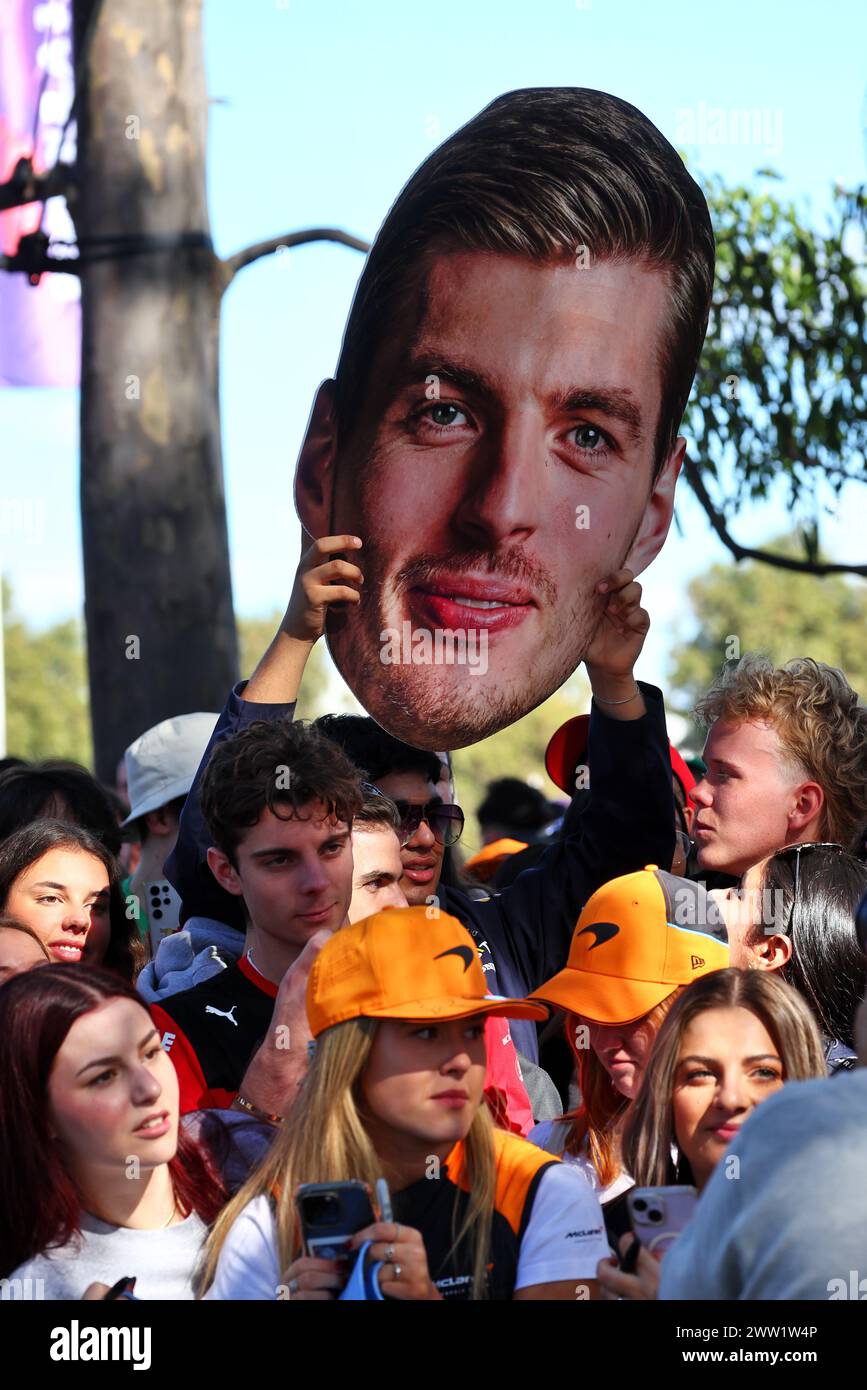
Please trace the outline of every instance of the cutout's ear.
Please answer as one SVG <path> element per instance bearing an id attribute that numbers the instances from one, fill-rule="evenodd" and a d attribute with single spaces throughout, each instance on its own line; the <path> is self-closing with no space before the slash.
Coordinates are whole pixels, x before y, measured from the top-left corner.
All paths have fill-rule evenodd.
<path id="1" fill-rule="evenodd" d="M 673 516 L 675 488 L 686 450 L 686 439 L 678 436 L 672 451 L 660 471 L 649 497 L 643 519 L 623 564 L 638 576 L 651 564 L 661 549 L 667 536 Z"/>
<path id="2" fill-rule="evenodd" d="M 337 424 L 334 380 L 329 379 L 321 383 L 316 395 L 296 468 L 294 490 L 296 510 L 303 527 L 311 539 L 317 539 L 330 534 L 337 445 Z"/>

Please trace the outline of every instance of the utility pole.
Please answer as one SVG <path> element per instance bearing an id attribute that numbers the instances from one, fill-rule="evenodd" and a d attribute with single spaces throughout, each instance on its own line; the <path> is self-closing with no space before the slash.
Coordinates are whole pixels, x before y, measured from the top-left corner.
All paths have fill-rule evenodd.
<path id="1" fill-rule="evenodd" d="M 326 238 L 365 252 L 369 244 L 336 228 L 314 228 L 271 238 L 221 261 L 211 243 L 205 180 L 208 101 L 204 69 L 201 0 L 73 0 L 77 138 L 76 164 L 36 178 L 25 163 L 0 191 L 0 208 L 42 199 L 48 192 L 65 194 L 75 227 L 79 259 L 56 259 L 37 237 L 0 265 L 7 272 L 79 274 L 82 294 L 81 441 L 81 506 L 89 680 L 96 774 L 111 783 L 123 749 L 142 731 L 171 715 L 221 707 L 238 671 L 221 456 L 218 391 L 219 330 L 221 298 L 239 269 L 281 248 Z"/>

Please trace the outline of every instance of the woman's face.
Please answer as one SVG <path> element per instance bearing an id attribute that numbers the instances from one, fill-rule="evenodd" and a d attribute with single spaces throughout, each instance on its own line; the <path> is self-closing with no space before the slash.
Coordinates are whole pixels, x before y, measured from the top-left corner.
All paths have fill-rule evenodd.
<path id="1" fill-rule="evenodd" d="M 755 953 L 748 942 L 756 926 L 763 923 L 764 912 L 763 882 L 767 860 L 763 860 L 747 870 L 736 887 L 710 890 L 708 895 L 718 906 L 725 922 L 730 952 L 730 966 L 741 969 L 752 968 L 756 965 Z M 782 926 L 765 922 L 774 931 L 782 930 Z"/>
<path id="2" fill-rule="evenodd" d="M 384 1141 L 390 1149 L 405 1147 L 408 1154 L 418 1140 L 427 1145 L 451 1145 L 466 1136 L 482 1099 L 486 1062 L 483 1015 L 437 1023 L 387 1020 L 378 1023 L 361 1087 L 368 1128 L 376 1148 Z"/>
<path id="3" fill-rule="evenodd" d="M 674 1079 L 673 1120 L 676 1143 L 689 1162 L 698 1188 L 702 1188 L 727 1148 L 755 1106 L 779 1089 L 784 1083 L 784 1067 L 776 1047 L 763 1022 L 756 1014 L 739 1006 L 707 1009 L 690 1022 L 682 1036 Z"/>
<path id="4" fill-rule="evenodd" d="M 101 861 L 93 855 L 77 849 L 55 848 L 45 853 L 17 876 L 8 893 L 4 909 L 7 913 L 31 928 L 43 942 L 54 960 L 64 963 L 76 963 L 84 958 L 88 964 L 100 964 L 106 954 L 110 932 L 109 905 L 109 875 Z"/>
<path id="5" fill-rule="evenodd" d="M 70 1172 L 91 1192 L 96 1169 L 124 1170 L 131 1179 L 174 1158 L 178 1146 L 179 1092 L 177 1074 L 145 1007 L 124 997 L 108 1000 L 75 1021 L 56 1056 L 49 1079 L 48 1096 L 51 1127 Z"/>
<path id="6" fill-rule="evenodd" d="M 604 1025 L 587 1020 L 578 1019 L 578 1025 L 587 1024 L 590 1046 L 605 1069 L 617 1090 L 628 1099 L 633 1099 L 639 1087 L 645 1061 L 655 1036 L 657 1029 L 648 1017 L 643 1017 L 626 1025 Z"/>

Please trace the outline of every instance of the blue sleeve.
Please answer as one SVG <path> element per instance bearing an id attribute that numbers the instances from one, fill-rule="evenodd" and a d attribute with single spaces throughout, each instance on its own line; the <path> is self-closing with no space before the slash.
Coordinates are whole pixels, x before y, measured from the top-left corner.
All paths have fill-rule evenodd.
<path id="1" fill-rule="evenodd" d="M 565 965 L 577 919 L 588 898 L 606 881 L 652 864 L 669 870 L 675 846 L 674 809 L 670 755 L 661 690 L 641 682 L 647 712 L 638 720 L 622 721 L 607 716 L 593 703 L 591 710 L 587 756 L 589 796 L 575 798 L 565 818 L 560 840 L 549 848 L 536 865 L 520 874 L 511 885 L 487 902 L 476 904 L 479 917 L 496 915 L 500 920 L 491 924 L 494 940 L 504 934 L 528 988 L 535 988 Z"/>
<path id="2" fill-rule="evenodd" d="M 295 704 L 257 704 L 240 699 L 247 682 L 243 681 L 233 688 L 214 729 L 182 811 L 177 844 L 164 865 L 164 872 L 182 899 L 181 926 L 191 917 L 204 916 L 223 922 L 243 932 L 245 928 L 244 912 L 240 899 L 227 892 L 217 883 L 207 863 L 207 851 L 211 844 L 211 838 L 201 810 L 199 790 L 203 774 L 216 744 L 233 736 L 257 720 L 273 722 L 283 717 L 293 718 Z"/>

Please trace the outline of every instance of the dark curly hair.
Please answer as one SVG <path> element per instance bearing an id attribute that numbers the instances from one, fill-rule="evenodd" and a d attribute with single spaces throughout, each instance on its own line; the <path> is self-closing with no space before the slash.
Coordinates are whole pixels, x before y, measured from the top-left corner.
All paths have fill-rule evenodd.
<path id="1" fill-rule="evenodd" d="M 275 722 L 256 721 L 235 735 L 216 744 L 203 775 L 200 792 L 201 807 L 214 845 L 234 863 L 234 854 L 248 829 L 255 825 L 266 808 L 280 819 L 310 819 L 301 812 L 315 802 L 324 803 L 329 815 L 349 825 L 365 800 L 361 772 L 335 743 L 306 722 L 284 718 Z"/>

